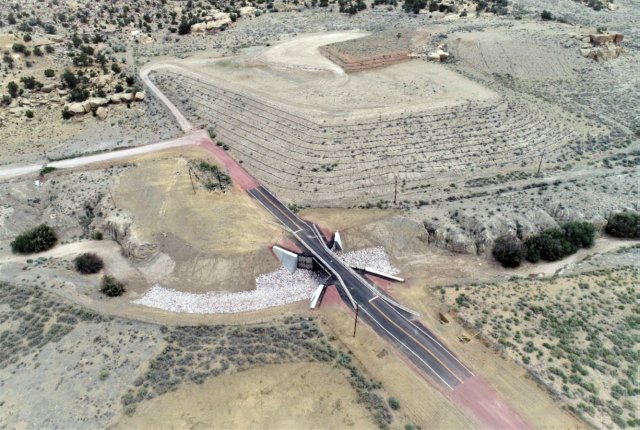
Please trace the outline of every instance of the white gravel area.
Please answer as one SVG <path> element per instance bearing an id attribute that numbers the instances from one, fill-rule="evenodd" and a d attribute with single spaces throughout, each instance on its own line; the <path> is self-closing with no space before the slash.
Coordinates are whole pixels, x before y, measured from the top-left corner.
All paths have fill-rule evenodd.
<path id="1" fill-rule="evenodd" d="M 353 267 L 361 269 L 368 268 L 392 275 L 398 274 L 401 271 L 392 265 L 386 252 L 383 247 L 375 247 L 344 253 L 338 253 L 339 257 L 347 264 Z"/>
<path id="2" fill-rule="evenodd" d="M 254 311 L 272 307 L 280 306 L 298 301 L 310 299 L 314 290 L 324 279 L 321 275 L 308 270 L 298 269 L 294 274 L 290 274 L 286 269 L 282 268 L 276 271 L 256 277 L 256 290 L 232 293 L 220 292 L 192 293 L 166 288 L 156 284 L 143 296 L 132 303 L 174 312 L 198 314 L 232 313 Z M 382 247 L 376 247 L 340 254 L 340 256 L 346 263 L 359 268 L 369 267 L 390 274 L 399 273 L 398 269 L 392 266 L 385 251 Z"/>

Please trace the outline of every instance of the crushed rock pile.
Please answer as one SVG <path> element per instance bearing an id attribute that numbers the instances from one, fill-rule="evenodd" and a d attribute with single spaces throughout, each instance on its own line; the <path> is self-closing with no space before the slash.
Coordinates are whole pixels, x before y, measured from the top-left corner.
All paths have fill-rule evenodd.
<path id="1" fill-rule="evenodd" d="M 199 314 L 232 313 L 254 311 L 310 299 L 314 290 L 324 279 L 320 274 L 307 270 L 299 269 L 291 275 L 285 268 L 281 268 L 276 271 L 258 276 L 255 290 L 232 293 L 226 292 L 191 293 L 163 287 L 156 283 L 146 294 L 132 303 L 173 312 Z M 341 254 L 340 257 L 349 265 L 360 268 L 368 267 L 391 274 L 399 273 L 398 269 L 392 266 L 383 247 L 375 247 Z"/>

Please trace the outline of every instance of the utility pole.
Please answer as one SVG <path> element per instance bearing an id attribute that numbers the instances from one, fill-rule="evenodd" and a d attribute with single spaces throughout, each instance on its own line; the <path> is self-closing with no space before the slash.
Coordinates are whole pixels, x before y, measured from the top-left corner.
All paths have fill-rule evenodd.
<path id="1" fill-rule="evenodd" d="M 190 166 L 188 170 L 191 183 L 192 189 L 195 196 L 196 192 L 193 180 L 191 171 L 191 167 Z"/>
<path id="2" fill-rule="evenodd" d="M 357 324 L 358 320 L 359 306 L 356 302 L 356 308 L 354 324 L 354 328 L 353 337 L 357 336 L 356 335 Z"/>
<path id="3" fill-rule="evenodd" d="M 540 174 L 541 167 L 543 160 L 544 154 L 545 156 L 545 152 L 543 149 L 543 152 L 541 154 L 539 164 L 536 175 L 538 177 Z"/>
<path id="4" fill-rule="evenodd" d="M 397 203 L 397 189 L 398 181 L 397 174 L 394 174 L 395 181 L 394 196 L 394 205 L 398 204 Z"/>
<path id="5" fill-rule="evenodd" d="M 115 200 L 113 196 L 110 188 L 108 189 L 110 197 L 115 208 L 117 208 L 117 206 Z"/>

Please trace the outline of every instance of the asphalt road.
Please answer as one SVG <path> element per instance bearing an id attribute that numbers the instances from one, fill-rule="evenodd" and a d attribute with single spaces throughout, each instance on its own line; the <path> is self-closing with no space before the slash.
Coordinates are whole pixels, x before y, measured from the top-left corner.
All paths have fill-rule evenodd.
<path id="1" fill-rule="evenodd" d="M 366 279 L 353 270 L 328 249 L 325 239 L 313 224 L 301 219 L 264 187 L 260 186 L 247 191 L 250 195 L 258 201 L 291 232 L 303 248 L 314 256 L 318 264 L 337 279 L 340 295 L 349 306 L 359 311 L 359 317 L 372 327 L 376 332 L 397 346 L 400 351 L 419 369 L 430 376 L 437 382 L 452 390 L 473 375 L 438 339 L 407 310 L 383 294 Z"/>

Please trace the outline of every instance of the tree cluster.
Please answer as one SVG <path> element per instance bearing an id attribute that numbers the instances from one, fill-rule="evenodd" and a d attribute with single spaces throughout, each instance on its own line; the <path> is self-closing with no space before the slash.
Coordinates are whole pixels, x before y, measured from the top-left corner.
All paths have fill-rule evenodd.
<path id="1" fill-rule="evenodd" d="M 491 255 L 505 267 L 512 268 L 518 267 L 524 259 L 534 263 L 541 261 L 557 261 L 575 253 L 578 249 L 591 247 L 595 242 L 596 228 L 588 222 L 567 222 L 562 225 L 560 229 L 555 228 L 546 230 L 538 234 L 527 237 L 523 242 L 513 236 L 505 236 L 498 238 L 495 242 Z"/>
<path id="2" fill-rule="evenodd" d="M 14 253 L 21 253 L 23 254 L 40 252 L 52 248 L 57 242 L 57 236 L 54 230 L 50 226 L 43 224 L 35 228 L 24 232 L 15 238 L 10 244 L 11 248 Z"/>
<path id="3" fill-rule="evenodd" d="M 640 214 L 628 211 L 617 213 L 610 216 L 604 231 L 610 235 L 619 238 L 640 239 Z"/>

